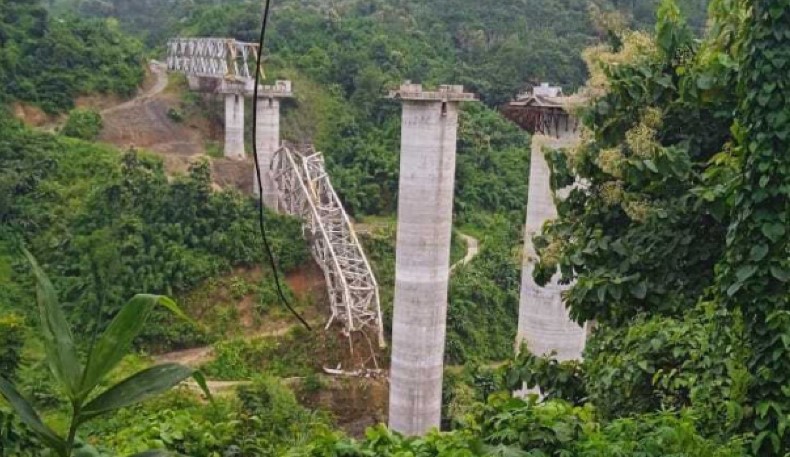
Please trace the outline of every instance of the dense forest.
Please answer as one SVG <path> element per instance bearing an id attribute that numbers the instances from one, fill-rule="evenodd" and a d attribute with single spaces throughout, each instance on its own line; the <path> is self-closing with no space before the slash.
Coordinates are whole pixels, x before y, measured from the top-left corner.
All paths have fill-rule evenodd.
<path id="1" fill-rule="evenodd" d="M 0 102 L 23 101 L 38 105 L 50 114 L 71 108 L 77 96 L 96 92 L 111 93 L 128 96 L 135 92 L 143 77 L 142 57 L 143 49 L 139 42 L 122 33 L 116 23 L 109 21 L 82 19 L 72 16 L 53 18 L 44 7 L 33 1 L 3 0 L 0 4 L 0 84 L 4 88 L 0 95 Z"/>
<path id="2" fill-rule="evenodd" d="M 236 328 L 241 317 L 232 305 L 253 296 L 254 319 L 264 323 L 290 319 L 279 307 L 270 271 L 255 272 L 262 259 L 255 200 L 235 190 L 216 188 L 209 157 L 194 162 L 185 173 L 169 174 L 161 157 L 144 150 L 122 149 L 94 142 L 103 126 L 97 111 L 74 109 L 56 133 L 29 127 L 11 116 L 12 104 L 29 104 L 55 115 L 72 109 L 80 95 L 101 94 L 129 97 L 144 80 L 144 57 L 161 57 L 164 43 L 173 35 L 225 36 L 257 41 L 261 5 L 243 0 L 52 0 L 0 1 L 0 138 L 0 393 L 0 456 L 127 456 L 153 449 L 189 456 L 657 456 L 783 456 L 790 451 L 787 365 L 790 361 L 790 216 L 788 186 L 790 11 L 789 1 L 551 0 L 468 1 L 286 0 L 275 3 L 267 44 L 266 77 L 293 79 L 298 97 L 284 107 L 283 134 L 289 140 L 313 142 L 326 153 L 332 179 L 352 216 L 380 227 L 362 238 L 381 284 L 388 332 L 394 280 L 394 213 L 397 206 L 399 105 L 381 99 L 385 89 L 408 79 L 429 85 L 456 82 L 479 94 L 482 102 L 464 107 L 459 134 L 454 230 L 480 239 L 480 255 L 454 272 L 450 283 L 442 431 L 411 439 L 376 425 L 354 439 L 338 429 L 341 413 L 308 404 L 339 383 L 320 374 L 315 360 L 345 344 L 295 327 L 280 335 L 249 338 Z M 540 257 L 535 279 L 545 283 L 558 271 L 570 287 L 564 298 L 574 321 L 595 323 L 582 362 L 561 362 L 514 349 L 530 137 L 500 116 L 496 108 L 522 90 L 545 80 L 588 94 L 589 103 L 580 110 L 582 144 L 569 150 L 546 151 L 555 190 L 580 182 L 558 205 L 559 215 L 534 239 Z M 301 275 L 310 261 L 298 220 L 267 212 L 270 241 L 281 273 Z M 209 344 L 216 356 L 198 371 L 171 368 L 144 392 L 118 381 L 152 373 L 152 354 Z M 201 397 L 198 388 L 167 389 L 192 374 L 200 388 L 205 380 L 243 382 L 229 394 Z M 285 294 L 307 314 L 313 305 L 286 286 Z M 516 399 L 512 392 L 526 386 L 543 394 Z M 452 259 L 463 257 L 465 246 L 454 237 Z M 146 325 L 131 318 L 133 308 L 145 310 Z M 136 293 L 172 295 L 188 316 L 169 299 Z M 183 94 L 185 106 L 200 103 Z"/>

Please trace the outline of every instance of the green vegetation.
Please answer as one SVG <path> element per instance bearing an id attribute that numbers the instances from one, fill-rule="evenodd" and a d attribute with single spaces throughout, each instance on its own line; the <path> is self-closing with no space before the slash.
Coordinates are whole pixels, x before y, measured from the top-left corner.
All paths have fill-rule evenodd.
<path id="1" fill-rule="evenodd" d="M 517 324 L 520 276 L 520 263 L 513 249 L 523 240 L 519 231 L 502 229 L 510 224 L 504 216 L 491 220 L 486 231 L 488 235 L 482 241 L 482 248 L 479 254 L 469 265 L 460 267 L 453 273 L 450 280 L 445 359 L 449 364 L 464 364 L 475 359 L 484 361 L 505 360 L 512 356 Z"/>
<path id="2" fill-rule="evenodd" d="M 38 457 L 41 453 L 43 446 L 41 442 L 21 422 L 16 414 L 0 406 L 0 454 L 4 455 L 24 457 Z"/>
<path id="3" fill-rule="evenodd" d="M 503 385 L 510 391 L 515 391 L 524 388 L 537 390 L 546 398 L 552 400 L 561 399 L 578 406 L 584 405 L 588 398 L 587 388 L 584 383 L 584 372 L 580 362 L 575 360 L 560 362 L 553 358 L 554 355 L 540 357 L 530 353 L 527 346 L 523 344 L 513 361 L 507 364 L 501 372 Z M 631 403 L 627 397 L 630 392 L 626 391 L 626 396 L 621 403 Z M 624 394 L 621 390 L 616 394 Z"/>
<path id="4" fill-rule="evenodd" d="M 2 239 L 6 244 L 21 238 L 45 265 L 49 266 L 63 302 L 80 304 L 70 308 L 69 317 L 81 331 L 92 331 L 99 321 L 108 322 L 120 308 L 124 299 L 139 290 L 170 294 L 186 292 L 207 278 L 230 270 L 230 266 L 258 264 L 263 250 L 256 226 L 256 209 L 253 201 L 234 192 L 212 192 L 209 165 L 203 162 L 196 163 L 188 175 L 168 180 L 160 160 L 143 153 L 132 151 L 122 154 L 110 148 L 31 131 L 12 121 L 0 119 L 0 161 L 7 165 L 0 172 L 0 217 L 4 226 Z M 272 214 L 270 237 L 279 266 L 288 271 L 305 261 L 307 252 L 298 220 Z M 156 313 L 141 342 L 144 346 L 164 348 L 187 345 L 205 340 L 195 328 L 185 323 L 176 324 L 167 316 Z M 9 293 L 0 295 L 0 308 L 26 312 L 19 305 L 32 300 L 20 285 L 26 284 L 24 270 L 11 268 Z"/>
<path id="5" fill-rule="evenodd" d="M 210 404 L 201 401 L 191 392 L 183 390 L 136 407 L 127 408 L 102 423 L 91 424 L 91 434 L 123 456 L 148 449 L 167 450 L 192 457 L 236 456 L 251 456 L 276 457 L 284 455 L 288 449 L 311 441 L 315 435 L 329 428 L 329 419 L 320 414 L 310 411 L 299 405 L 293 393 L 276 379 L 258 376 L 251 384 L 239 388 L 237 398 L 218 397 Z"/>
<path id="6" fill-rule="evenodd" d="M 143 79 L 142 48 L 138 41 L 120 33 L 116 24 L 112 21 L 89 20 L 68 16 L 53 19 L 37 0 L 31 1 L 1 0 L 0 5 L 0 29 L 2 33 L 0 40 L 0 86 L 4 88 L 0 95 L 0 103 L 20 101 L 37 105 L 50 114 L 70 109 L 76 96 L 97 92 L 131 96 Z"/>
<path id="7" fill-rule="evenodd" d="M 144 327 L 146 318 L 155 306 L 161 305 L 184 317 L 174 302 L 166 297 L 151 295 L 137 295 L 126 303 L 101 335 L 95 332 L 84 365 L 53 286 L 49 279 L 29 253 L 25 251 L 36 277 L 38 306 L 40 317 L 40 330 L 50 370 L 71 405 L 71 414 L 67 435 L 60 435 L 44 423 L 31 405 L 4 376 L 0 376 L 0 393 L 13 408 L 28 428 L 50 449 L 59 457 L 71 457 L 74 450 L 78 430 L 85 423 L 124 407 L 135 404 L 170 389 L 192 375 L 206 394 L 210 396 L 202 375 L 187 367 L 175 364 L 164 364 L 135 373 L 117 384 L 108 386 L 97 396 L 91 395 L 99 388 L 129 350 L 134 339 Z"/>
<path id="8" fill-rule="evenodd" d="M 64 136 L 90 141 L 95 140 L 100 133 L 103 125 L 101 114 L 94 110 L 76 109 L 70 112 L 68 119 L 61 132 Z"/>
<path id="9" fill-rule="evenodd" d="M 338 436 L 326 435 L 303 449 L 288 454 L 295 457 L 340 456 L 361 457 L 415 455 L 430 457 L 519 456 L 540 456 L 547 455 L 607 457 L 614 455 L 664 456 L 668 455 L 717 457 L 744 456 L 741 444 L 738 440 L 722 443 L 707 440 L 694 432 L 694 418 L 663 413 L 632 419 L 621 419 L 605 424 L 597 422 L 591 409 L 574 407 L 560 401 L 538 404 L 534 398 L 526 401 L 498 394 L 491 397 L 488 404 L 469 415 L 464 428 L 448 434 L 431 433 L 427 437 L 405 438 L 393 433 L 382 426 L 369 429 L 364 442 L 358 443 Z"/>
<path id="10" fill-rule="evenodd" d="M 222 341 L 214 345 L 216 359 L 201 367 L 209 378 L 223 380 L 253 379 L 260 372 L 283 378 L 306 376 L 321 370 L 321 363 L 328 358 L 336 357 L 346 351 L 341 342 L 324 335 L 309 334 L 303 327 L 297 327 L 284 335 L 265 337 L 254 339 L 244 338 Z"/>
<path id="11" fill-rule="evenodd" d="M 24 343 L 25 333 L 25 325 L 24 321 L 19 315 L 13 314 L 0 315 L 0 371 L 6 379 L 14 380 L 18 368 L 21 360 L 21 350 Z"/>
<path id="12" fill-rule="evenodd" d="M 790 434 L 787 429 L 790 406 L 790 374 L 786 370 L 786 363 L 790 358 L 790 236 L 790 159 L 788 153 L 790 139 L 790 78 L 784 68 L 790 58 L 790 35 L 779 33 L 790 28 L 790 3 L 786 0 L 772 0 L 753 4 L 744 24 L 736 78 L 738 102 L 733 130 L 737 149 L 734 153 L 740 159 L 739 178 L 734 188 L 725 251 L 716 270 L 717 298 L 730 309 L 743 314 L 745 339 L 750 352 L 747 364 L 752 375 L 749 383 L 745 405 L 754 409 L 755 415 L 745 417 L 745 428 L 756 434 L 751 448 L 756 455 L 784 455 L 790 452 Z"/>
<path id="13" fill-rule="evenodd" d="M 198 162 L 186 176 L 166 177 L 160 161 L 135 150 L 124 154 L 83 141 L 36 133 L 4 119 L 0 123 L 0 336 L 0 366 L 16 372 L 22 388 L 58 434 L 68 430 L 72 413 L 43 367 L 30 327 L 31 285 L 26 265 L 12 252 L 22 241 L 40 257 L 59 287 L 65 316 L 86 336 L 102 330 L 136 289 L 186 296 L 187 309 L 209 325 L 199 328 L 156 313 L 137 346 L 155 350 L 213 343 L 214 357 L 201 367 L 214 379 L 253 381 L 210 404 L 186 388 L 84 425 L 82 454 L 126 455 L 152 448 L 196 456 L 611 456 L 781 456 L 790 450 L 786 364 L 790 353 L 788 161 L 788 81 L 790 5 L 787 0 L 713 0 L 706 32 L 703 1 L 561 1 L 505 0 L 494 5 L 469 1 L 288 0 L 277 2 L 271 30 L 267 77 L 294 79 L 300 95 L 284 107 L 283 131 L 290 140 L 315 142 L 326 154 L 332 178 L 349 210 L 375 228 L 363 240 L 380 282 L 386 321 L 390 317 L 394 276 L 394 210 L 397 205 L 399 108 L 380 99 L 384 89 L 408 78 L 428 84 L 460 82 L 480 94 L 483 102 L 464 107 L 460 125 L 455 223 L 482 242 L 478 257 L 453 271 L 449 295 L 443 432 L 407 439 L 378 426 L 357 442 L 332 429 L 332 418 L 303 408 L 286 386 L 259 374 L 304 378 L 303 389 L 321 397 L 326 387 L 315 374 L 345 349 L 343 340 L 279 328 L 250 339 L 237 324 L 243 311 L 232 305 L 245 301 L 257 319 L 272 319 L 273 290 L 269 275 L 245 276 L 261 256 L 252 201 L 232 192 L 212 192 L 208 164 Z M 515 330 L 529 137 L 502 119 L 493 109 L 528 84 L 546 80 L 580 88 L 588 76 L 589 105 L 581 108 L 582 144 L 569 150 L 547 151 L 555 190 L 580 182 L 559 204 L 559 216 L 535 239 L 541 261 L 535 279 L 546 282 L 558 269 L 570 289 L 565 297 L 574 320 L 596 323 L 582 362 L 563 362 L 522 352 L 510 363 Z M 54 1 L 53 11 L 77 6 L 82 15 L 119 18 L 123 27 L 157 46 L 172 32 L 256 39 L 260 4 L 244 1 L 161 2 L 137 8 L 125 1 Z M 305 263 L 307 253 L 297 221 L 269 214 L 278 263 L 287 271 Z M 0 405 L 0 454 L 39 456 L 44 440 Z M 509 392 L 523 386 L 540 390 L 544 398 L 515 399 Z M 118 371 L 135 371 L 151 363 L 146 357 L 130 357 Z M 456 234 L 452 249 L 453 262 L 465 254 Z M 75 345 L 90 353 L 87 341 Z"/>
<path id="14" fill-rule="evenodd" d="M 788 124 L 787 77 L 783 69 L 790 46 L 782 33 L 790 20 L 786 2 L 759 3 L 720 0 L 711 4 L 712 29 L 702 42 L 695 41 L 673 1 L 662 1 L 655 38 L 622 30 L 613 34 L 612 48 L 591 50 L 593 104 L 583 112 L 586 127 L 592 131 L 577 150 L 551 152 L 549 156 L 557 187 L 583 181 L 560 206 L 560 217 L 537 238 L 542 263 L 536 277 L 545 281 L 558 265 L 565 281 L 575 283 L 567 295 L 571 314 L 580 322 L 596 320 L 598 327 L 587 349 L 581 369 L 567 379 L 582 379 L 586 394 L 602 418 L 612 419 L 660 410 L 694 412 L 698 431 L 717 440 L 745 435 L 752 455 L 785 455 L 790 447 L 786 427 L 788 402 L 783 368 L 788 355 L 788 234 L 787 194 L 779 182 L 787 182 L 786 145 Z M 545 365 L 532 362 L 532 368 L 549 372 Z"/>
<path id="15" fill-rule="evenodd" d="M 612 0 L 609 2 L 599 2 L 605 7 L 607 6 L 612 7 L 622 14 L 629 21 L 633 28 L 638 29 L 652 29 L 656 22 L 656 12 L 662 0 Z M 708 4 L 713 2 L 706 0 L 685 0 L 677 3 L 681 12 L 693 29 L 701 34 L 704 30 L 708 16 L 707 11 Z"/>

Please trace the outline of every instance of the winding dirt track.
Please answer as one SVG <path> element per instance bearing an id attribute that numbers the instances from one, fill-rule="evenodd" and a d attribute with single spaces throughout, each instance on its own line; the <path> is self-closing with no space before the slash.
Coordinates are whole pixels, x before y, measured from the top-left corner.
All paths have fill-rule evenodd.
<path id="1" fill-rule="evenodd" d="M 149 64 L 149 68 L 155 79 L 154 85 L 147 90 L 128 101 L 108 108 L 101 111 L 102 116 L 103 116 L 141 104 L 152 97 L 161 93 L 166 89 L 169 81 L 167 73 L 167 69 L 166 64 L 153 60 Z"/>
<path id="2" fill-rule="evenodd" d="M 168 113 L 172 110 L 181 111 L 183 102 L 176 91 L 168 91 L 169 77 L 165 64 L 151 60 L 149 67 L 153 82 L 149 87 L 130 100 L 108 108 L 101 111 L 104 126 L 98 140 L 115 146 L 121 149 L 142 148 L 156 153 L 163 159 L 166 171 L 171 175 L 187 172 L 191 164 L 199 157 L 205 157 L 208 141 L 217 142 L 211 123 L 201 115 L 194 114 L 179 122 L 175 121 Z M 253 189 L 252 172 L 253 167 L 251 157 L 241 161 L 221 158 L 211 158 L 213 182 L 221 188 L 235 188 L 244 193 L 249 193 Z"/>
<path id="3" fill-rule="evenodd" d="M 154 364 L 175 363 L 184 365 L 194 368 L 198 368 L 202 365 L 210 362 L 214 360 L 216 355 L 212 346 L 200 347 L 177 351 L 154 356 Z M 212 394 L 220 393 L 231 390 L 236 386 L 249 384 L 251 382 L 242 380 L 234 381 L 221 381 L 207 380 L 207 386 Z M 269 337 L 277 337 L 286 335 L 293 328 L 302 325 L 297 323 L 273 330 L 262 332 L 253 333 L 244 337 L 245 340 L 250 340 Z M 186 382 L 191 388 L 198 389 L 197 384 L 192 381 Z M 311 322 L 310 325 L 316 327 L 321 326 L 320 322 Z"/>
<path id="4" fill-rule="evenodd" d="M 450 269 L 451 272 L 460 266 L 469 264 L 479 253 L 480 249 L 480 243 L 478 239 L 468 235 L 461 233 L 457 234 L 466 242 L 467 246 L 467 252 L 464 258 L 452 265 Z"/>
<path id="5" fill-rule="evenodd" d="M 148 66 L 154 78 L 153 85 L 129 101 L 101 110 L 104 126 L 98 141 L 112 144 L 120 148 L 139 147 L 159 153 L 165 160 L 167 168 L 174 171 L 183 171 L 188 165 L 193 157 L 204 153 L 204 138 L 199 130 L 182 122 L 176 122 L 167 114 L 170 110 L 179 108 L 180 100 L 177 95 L 165 93 L 169 82 L 166 66 L 160 62 L 152 61 Z"/>
<path id="6" fill-rule="evenodd" d="M 154 357 L 155 363 L 177 363 L 196 368 L 203 364 L 210 362 L 216 357 L 212 346 L 205 346 L 162 354 Z M 252 340 L 270 337 L 278 337 L 286 335 L 292 329 L 302 325 L 298 322 L 293 323 L 273 330 L 252 333 L 243 337 L 246 340 Z M 311 326 L 319 327 L 321 322 L 310 322 Z"/>

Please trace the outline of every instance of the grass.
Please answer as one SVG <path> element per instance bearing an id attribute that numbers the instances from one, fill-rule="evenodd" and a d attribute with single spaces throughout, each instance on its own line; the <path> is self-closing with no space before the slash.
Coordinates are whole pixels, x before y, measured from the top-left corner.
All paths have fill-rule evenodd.
<path id="1" fill-rule="evenodd" d="M 216 359 L 200 367 L 208 378 L 219 380 L 247 380 L 261 373 L 265 373 L 279 377 L 305 377 L 320 371 L 324 363 L 330 364 L 329 360 L 346 349 L 340 345 L 345 342 L 345 338 L 333 338 L 334 334 L 316 330 L 311 333 L 301 327 L 295 327 L 284 336 L 250 339 L 235 339 L 215 344 Z"/>
<path id="2" fill-rule="evenodd" d="M 224 157 L 222 146 L 218 141 L 204 141 L 204 146 L 205 154 L 213 158 L 220 158 Z"/>

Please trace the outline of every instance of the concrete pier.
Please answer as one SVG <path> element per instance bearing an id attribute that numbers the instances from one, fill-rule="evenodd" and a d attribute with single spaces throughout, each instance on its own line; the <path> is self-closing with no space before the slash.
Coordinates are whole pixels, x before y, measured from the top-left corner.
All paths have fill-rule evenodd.
<path id="1" fill-rule="evenodd" d="M 407 435 L 420 435 L 440 425 L 444 347 L 445 343 L 448 282 L 459 103 L 474 100 L 474 96 L 463 92 L 463 86 L 442 86 L 435 92 L 423 91 L 420 85 L 407 83 L 391 93 L 389 97 L 403 101 L 394 306 L 390 384 L 389 424 L 392 429 Z"/>
<path id="2" fill-rule="evenodd" d="M 225 138 L 224 153 L 225 157 L 238 160 L 245 158 L 244 127 L 244 97 L 243 93 L 225 93 Z"/>
<path id="3" fill-rule="evenodd" d="M 571 130 L 554 128 L 545 135 L 534 135 L 532 144 L 529 189 L 525 235 L 519 314 L 517 346 L 526 341 L 529 351 L 537 355 L 544 355 L 556 351 L 558 361 L 580 359 L 586 342 L 586 330 L 571 320 L 560 294 L 567 288 L 557 283 L 558 272 L 552 281 L 544 287 L 538 286 L 533 279 L 534 263 L 536 256 L 535 249 L 532 243 L 532 237 L 541 231 L 543 225 L 546 221 L 557 217 L 557 212 L 550 186 L 550 171 L 544 156 L 544 148 L 556 149 L 572 147 L 579 141 L 577 133 Z"/>
<path id="4" fill-rule="evenodd" d="M 256 145 L 258 156 L 258 161 L 261 168 L 261 175 L 264 203 L 268 208 L 277 210 L 278 205 L 278 193 L 270 173 L 271 162 L 281 143 L 280 134 L 280 110 L 281 98 L 292 98 L 293 94 L 290 81 L 278 81 L 273 85 L 260 86 L 258 93 L 256 136 Z M 253 178 L 253 192 L 257 197 L 258 193 L 257 177 Z"/>

